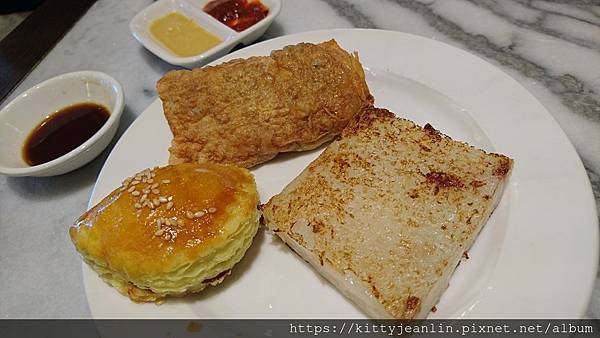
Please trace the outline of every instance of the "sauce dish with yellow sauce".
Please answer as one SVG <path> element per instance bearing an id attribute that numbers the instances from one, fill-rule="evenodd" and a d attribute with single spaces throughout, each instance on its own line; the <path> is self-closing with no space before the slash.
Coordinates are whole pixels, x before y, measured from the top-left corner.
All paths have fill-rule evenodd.
<path id="1" fill-rule="evenodd" d="M 246 29 L 239 32 L 227 26 L 203 10 L 210 0 L 160 0 L 145 8 L 130 21 L 130 29 L 134 37 L 147 49 L 160 58 L 169 63 L 190 68 L 198 67 L 226 54 L 239 44 L 250 44 L 265 32 L 280 11 L 281 5 L 280 0 L 260 0 L 268 9 L 268 14 L 261 20 Z"/>

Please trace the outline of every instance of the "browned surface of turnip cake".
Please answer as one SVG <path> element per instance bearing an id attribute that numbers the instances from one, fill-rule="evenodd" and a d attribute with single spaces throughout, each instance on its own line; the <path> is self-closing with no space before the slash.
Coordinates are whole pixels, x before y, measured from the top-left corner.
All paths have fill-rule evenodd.
<path id="1" fill-rule="evenodd" d="M 340 138 L 334 142 L 291 183 L 263 207 L 264 221 L 267 226 L 368 315 L 377 318 L 423 318 L 438 301 L 462 255 L 471 245 L 499 201 L 514 162 L 506 156 L 486 152 L 447 137 L 428 125 L 423 128 L 386 110 L 371 107 L 366 109 L 345 128 Z"/>

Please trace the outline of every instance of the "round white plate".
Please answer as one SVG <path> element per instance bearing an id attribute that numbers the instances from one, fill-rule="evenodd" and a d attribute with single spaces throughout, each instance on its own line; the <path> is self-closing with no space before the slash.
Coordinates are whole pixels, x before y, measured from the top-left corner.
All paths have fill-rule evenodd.
<path id="1" fill-rule="evenodd" d="M 359 52 L 376 105 L 387 108 L 422 125 L 428 122 L 452 137 L 512 157 L 515 161 L 515 168 L 502 200 L 469 252 L 470 259 L 464 260 L 457 270 L 431 318 L 547 318 L 572 318 L 582 316 L 587 306 L 596 274 L 598 259 L 598 223 L 591 188 L 583 167 L 572 145 L 546 109 L 516 81 L 492 65 L 469 53 L 434 40 L 404 33 L 375 30 L 330 30 L 304 33 L 272 39 L 235 52 L 213 63 L 217 64 L 235 58 L 269 54 L 271 50 L 302 42 L 319 42 L 333 38 L 346 50 Z M 179 299 L 171 299 L 162 305 L 133 303 L 100 280 L 94 272 L 84 265 L 84 281 L 92 315 L 96 318 L 363 318 L 364 314 L 271 234 L 261 231 L 247 254 L 221 286 L 210 288 L 199 294 Z M 112 151 L 100 174 L 90 201 L 90 207 L 120 184 L 122 179 L 144 168 L 167 163 L 171 134 L 164 118 L 161 104 L 158 98 L 130 127 Z M 280 192 L 321 150 L 283 155 L 253 170 L 263 203 Z"/>

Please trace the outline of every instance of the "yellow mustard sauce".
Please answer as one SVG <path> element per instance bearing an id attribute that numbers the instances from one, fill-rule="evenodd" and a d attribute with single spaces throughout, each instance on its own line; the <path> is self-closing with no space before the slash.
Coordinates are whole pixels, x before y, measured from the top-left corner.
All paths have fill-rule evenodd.
<path id="1" fill-rule="evenodd" d="M 150 24 L 150 31 L 158 41 L 159 41 L 176 55 L 182 57 L 186 57 L 198 55 L 208 50 L 223 41 L 220 38 L 202 28 L 191 19 L 177 12 L 173 12 L 154 21 Z"/>

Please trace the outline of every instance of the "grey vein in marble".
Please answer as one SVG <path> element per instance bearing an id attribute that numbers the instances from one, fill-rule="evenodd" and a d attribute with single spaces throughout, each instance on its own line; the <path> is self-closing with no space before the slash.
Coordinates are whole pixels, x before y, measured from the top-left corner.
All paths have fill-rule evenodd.
<path id="1" fill-rule="evenodd" d="M 568 16 L 557 13 L 552 13 L 535 9 L 539 13 L 534 21 L 530 22 L 522 19 L 513 17 L 508 13 L 502 10 L 503 7 L 493 0 L 466 0 L 474 5 L 485 8 L 495 15 L 498 16 L 514 25 L 570 42 L 582 47 L 594 49 L 600 51 L 600 43 L 580 38 L 576 36 L 571 36 L 559 31 L 545 26 L 544 22 L 548 17 L 549 15 L 553 15 L 565 17 L 599 27 L 600 25 L 587 21 L 582 20 L 572 16 Z M 530 4 L 523 4 L 521 5 L 519 1 L 515 1 L 525 9 L 534 9 Z M 506 4 L 511 3 L 511 1 L 503 1 L 500 4 Z"/>
<path id="2" fill-rule="evenodd" d="M 543 10 L 548 13 L 553 15 L 562 16 L 570 19 L 577 20 L 583 22 L 597 25 L 600 21 L 600 16 L 596 14 L 592 11 L 588 9 L 583 8 L 576 6 L 569 5 L 565 6 L 564 4 L 559 3 L 555 3 L 544 1 L 519 0 L 519 2 L 531 8 L 539 10 Z M 597 22 L 593 23 L 595 18 Z"/>
<path id="3" fill-rule="evenodd" d="M 591 170 L 590 169 L 588 165 L 584 162 L 585 167 L 588 172 L 588 176 L 592 185 L 593 190 L 594 194 L 596 197 L 597 204 L 600 204 L 599 195 L 600 197 L 600 174 L 597 173 Z"/>
<path id="4" fill-rule="evenodd" d="M 460 42 L 470 49 L 498 62 L 503 65 L 518 71 L 524 75 L 544 83 L 553 93 L 561 97 L 563 103 L 573 111 L 596 122 L 600 121 L 600 101 L 592 96 L 595 92 L 576 77 L 570 74 L 552 75 L 543 67 L 512 51 L 512 46 L 501 47 L 493 43 L 485 36 L 467 32 L 458 25 L 437 14 L 426 4 L 412 0 L 388 0 L 396 3 L 401 6 L 412 10 L 426 19 L 430 25 L 446 35 Z"/>
<path id="5" fill-rule="evenodd" d="M 354 4 L 345 0 L 323 0 L 333 8 L 343 17 L 347 19 L 351 22 L 354 27 L 359 28 L 364 28 L 377 29 L 379 28 L 370 18 L 360 11 L 356 9 Z"/>

